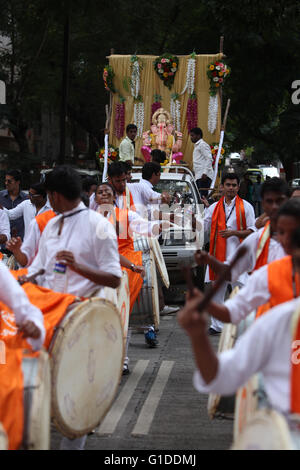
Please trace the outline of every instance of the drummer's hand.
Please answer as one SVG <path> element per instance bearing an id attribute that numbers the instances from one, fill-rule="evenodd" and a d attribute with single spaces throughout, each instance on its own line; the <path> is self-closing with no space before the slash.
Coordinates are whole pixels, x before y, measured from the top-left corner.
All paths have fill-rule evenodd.
<path id="1" fill-rule="evenodd" d="M 22 244 L 22 239 L 19 237 L 12 237 L 6 244 L 6 248 L 12 252 L 13 252 L 20 249 Z"/>
<path id="2" fill-rule="evenodd" d="M 40 329 L 32 322 L 33 321 L 27 320 L 18 328 L 18 333 L 19 333 L 25 338 L 29 337 L 33 339 L 37 339 L 40 338 L 41 334 L 41 333 Z"/>
<path id="3" fill-rule="evenodd" d="M 264 213 L 263 212 L 256 220 L 255 225 L 257 229 L 259 229 L 265 226 L 265 224 L 271 219 Z"/>
<path id="4" fill-rule="evenodd" d="M 197 307 L 199 303 L 203 298 L 204 294 L 199 291 L 198 289 L 194 289 L 192 295 L 188 293 L 185 305 L 177 314 L 177 320 L 180 325 L 187 333 L 191 337 L 197 337 L 201 334 L 206 333 L 207 323 L 207 318 L 206 314 L 199 314 Z"/>
<path id="5" fill-rule="evenodd" d="M 76 269 L 76 263 L 74 255 L 72 252 L 63 250 L 63 251 L 58 252 L 56 255 L 56 259 L 60 261 L 62 261 L 71 269 Z"/>
<path id="6" fill-rule="evenodd" d="M 208 253 L 205 251 L 201 250 L 197 250 L 194 256 L 195 260 L 198 266 L 199 265 L 204 265 L 208 263 L 208 259 L 209 253 Z"/>
<path id="7" fill-rule="evenodd" d="M 134 272 L 139 273 L 144 279 L 145 275 L 145 270 L 144 266 L 140 266 L 136 265 L 134 267 Z"/>
<path id="8" fill-rule="evenodd" d="M 165 192 L 163 192 L 161 196 L 161 203 L 164 204 L 170 204 L 171 200 L 171 195 L 169 193 Z"/>
<path id="9" fill-rule="evenodd" d="M 205 196 L 202 196 L 200 199 L 200 201 L 204 204 L 205 208 L 208 208 L 210 205 L 208 201 Z"/>

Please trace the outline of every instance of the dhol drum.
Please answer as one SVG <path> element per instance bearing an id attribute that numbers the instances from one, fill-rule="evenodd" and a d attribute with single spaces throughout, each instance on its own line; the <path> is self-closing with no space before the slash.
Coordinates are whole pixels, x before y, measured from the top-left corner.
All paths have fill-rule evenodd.
<path id="1" fill-rule="evenodd" d="M 8 269 L 13 270 L 18 270 L 19 268 L 19 266 L 14 256 L 12 255 L 3 254 L 2 262 L 6 265 Z"/>
<path id="2" fill-rule="evenodd" d="M 160 315 L 157 278 L 155 259 L 153 253 L 148 244 L 147 237 L 135 238 L 134 245 L 136 251 L 142 251 L 143 265 L 145 269 L 145 275 L 142 288 L 132 310 L 130 317 L 130 327 L 137 328 L 142 328 L 147 327 L 150 325 L 154 325 L 155 329 L 159 329 L 160 319 Z"/>
<path id="3" fill-rule="evenodd" d="M 235 396 L 222 396 L 218 394 L 211 393 L 209 394 L 207 408 L 210 419 L 220 416 L 233 416 L 234 410 L 234 404 Z M 237 337 L 237 326 L 228 322 L 227 324 L 224 324 L 220 338 L 218 348 L 218 354 L 230 349 L 233 348 L 235 342 Z M 230 298 L 234 297 L 237 293 L 239 291 L 239 287 L 235 287 L 235 288 L 230 295 Z"/>
<path id="4" fill-rule="evenodd" d="M 110 301 L 116 305 L 120 315 L 123 331 L 124 342 L 126 340 L 128 327 L 130 308 L 130 296 L 128 280 L 128 276 L 127 272 L 123 271 L 121 280 L 120 285 L 117 289 L 114 289 L 107 287 L 104 289 L 102 297 Z"/>
<path id="5" fill-rule="evenodd" d="M 34 354 L 24 351 L 22 363 L 22 367 L 24 380 L 24 423 L 22 449 L 27 450 L 48 450 L 50 447 L 50 428 L 51 406 L 51 384 L 50 363 L 48 354 L 44 351 Z"/>
<path id="6" fill-rule="evenodd" d="M 224 326 L 220 337 L 218 349 L 218 354 L 230 349 L 233 348 L 236 341 L 246 330 L 254 322 L 256 313 L 255 310 L 237 325 L 231 324 L 224 324 Z M 208 401 L 208 413 L 210 418 L 221 416 L 233 417 L 235 413 L 235 406 L 236 397 L 235 395 L 223 396 L 216 394 L 210 394 Z M 232 299 L 238 292 L 240 287 L 235 287 L 230 296 Z"/>
<path id="7" fill-rule="evenodd" d="M 68 312 L 58 326 L 52 340 L 49 350 L 51 361 L 52 385 L 52 412 L 54 423 L 62 434 L 71 439 L 83 436 L 96 428 L 107 413 L 116 395 L 122 372 L 124 351 L 123 334 L 119 311 L 113 303 L 107 300 L 98 298 L 91 298 L 87 300 L 71 305 Z"/>
<path id="8" fill-rule="evenodd" d="M 292 416 L 287 419 L 280 413 L 272 409 L 265 408 L 256 412 L 248 422 L 243 430 L 234 441 L 231 450 L 300 450 L 300 416 Z"/>
<path id="9" fill-rule="evenodd" d="M 0 451 L 7 450 L 8 448 L 8 439 L 5 431 L 1 423 L 0 424 Z"/>
<path id="10" fill-rule="evenodd" d="M 267 396 L 264 389 L 263 378 L 261 374 L 254 374 L 249 380 L 243 387 L 239 388 L 236 394 L 234 418 L 234 440 L 236 440 L 241 433 L 245 427 L 250 418 L 261 408 L 265 407 L 269 407 L 268 403 Z"/>
<path id="11" fill-rule="evenodd" d="M 162 251 L 158 241 L 156 237 L 149 237 L 148 240 L 149 246 L 150 248 L 153 252 L 157 268 L 164 284 L 167 289 L 171 286 L 170 285 L 169 277 L 164 258 L 163 257 Z"/>

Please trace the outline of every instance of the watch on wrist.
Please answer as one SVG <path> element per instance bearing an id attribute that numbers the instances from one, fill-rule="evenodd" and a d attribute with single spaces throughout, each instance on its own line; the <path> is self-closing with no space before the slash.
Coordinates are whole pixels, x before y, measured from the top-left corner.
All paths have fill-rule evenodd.
<path id="1" fill-rule="evenodd" d="M 130 268 L 134 273 L 135 271 L 135 265 L 132 263 L 130 267 Z"/>

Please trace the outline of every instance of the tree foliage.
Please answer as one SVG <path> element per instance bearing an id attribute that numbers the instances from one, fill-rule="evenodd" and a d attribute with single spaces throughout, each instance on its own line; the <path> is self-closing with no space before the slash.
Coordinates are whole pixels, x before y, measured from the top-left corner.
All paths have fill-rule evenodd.
<path id="1" fill-rule="evenodd" d="M 40 120 L 41 105 L 60 113 L 63 54 L 63 41 L 65 16 L 69 11 L 71 28 L 70 39 L 70 72 L 68 110 L 71 126 L 78 126 L 90 134 L 95 147 L 91 152 L 102 143 L 105 120 L 104 107 L 108 99 L 102 85 L 102 70 L 112 47 L 119 54 L 160 54 L 165 52 L 188 54 L 194 50 L 198 53 L 214 53 L 218 51 L 220 35 L 224 35 L 226 59 L 233 71 L 224 91 L 223 106 L 230 97 L 231 105 L 227 129 L 229 142 L 234 150 L 248 146 L 254 146 L 254 155 L 257 160 L 280 158 L 288 172 L 292 161 L 299 159 L 296 150 L 299 143 L 299 108 L 291 103 L 291 83 L 299 78 L 300 62 L 299 54 L 300 38 L 299 4 L 294 0 L 272 0 L 265 2 L 254 0 L 233 0 L 229 2 L 218 0 L 199 1 L 185 0 L 170 0 L 164 8 L 158 0 L 141 1 L 101 0 L 28 0 L 0 0 L 1 13 L 0 22 L 0 36 L 8 38 L 9 48 L 0 48 L 0 74 L 7 84 L 7 106 L 0 107 L 1 117 L 5 116 L 21 150 L 27 152 L 25 133 L 32 123 Z"/>

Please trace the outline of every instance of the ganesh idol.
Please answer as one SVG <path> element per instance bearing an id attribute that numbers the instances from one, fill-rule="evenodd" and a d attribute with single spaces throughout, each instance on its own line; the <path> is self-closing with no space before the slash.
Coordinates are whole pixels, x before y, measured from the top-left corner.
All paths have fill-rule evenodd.
<path id="1" fill-rule="evenodd" d="M 179 164 L 183 158 L 183 154 L 180 151 L 182 143 L 182 133 L 175 131 L 170 113 L 160 107 L 153 115 L 151 129 L 143 133 L 143 146 L 141 150 L 144 157 L 147 162 L 151 161 L 151 150 L 158 149 L 166 152 L 166 157 L 170 163 L 174 163 Z"/>

